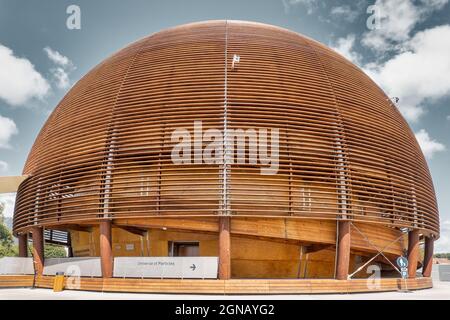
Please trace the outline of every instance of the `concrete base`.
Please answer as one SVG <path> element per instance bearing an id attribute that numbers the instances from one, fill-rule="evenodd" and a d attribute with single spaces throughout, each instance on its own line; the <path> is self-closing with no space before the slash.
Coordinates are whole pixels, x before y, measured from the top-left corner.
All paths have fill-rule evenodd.
<path id="1" fill-rule="evenodd" d="M 157 279 L 88 278 L 66 278 L 64 285 L 65 289 L 107 292 L 154 293 L 219 294 L 258 294 L 262 295 L 279 294 L 304 294 L 382 292 L 388 291 L 413 290 L 433 288 L 432 278 L 400 279 L 381 279 L 378 285 L 365 279 L 345 280 L 321 279 L 273 279 L 263 280 L 259 279 L 203 280 Z M 33 283 L 33 276 L 0 276 L 0 287 L 31 287 Z M 54 276 L 43 276 L 36 278 L 35 287 L 44 288 L 53 288 Z"/>

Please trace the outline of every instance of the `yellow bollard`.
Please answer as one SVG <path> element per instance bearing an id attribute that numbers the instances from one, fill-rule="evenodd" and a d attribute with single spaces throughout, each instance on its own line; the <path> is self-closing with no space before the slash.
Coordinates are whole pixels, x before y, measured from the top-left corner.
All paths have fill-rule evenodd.
<path id="1" fill-rule="evenodd" d="M 54 280 L 53 291 L 55 292 L 59 292 L 63 291 L 64 287 L 64 273 L 60 273 L 58 272 L 55 277 Z"/>

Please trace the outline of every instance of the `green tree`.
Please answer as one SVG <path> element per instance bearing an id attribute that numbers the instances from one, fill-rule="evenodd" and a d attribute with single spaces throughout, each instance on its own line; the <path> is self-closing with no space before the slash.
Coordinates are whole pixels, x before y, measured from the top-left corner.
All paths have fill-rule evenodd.
<path id="1" fill-rule="evenodd" d="M 4 223 L 4 218 L 3 213 L 4 209 L 4 205 L 0 203 L 0 257 L 11 256 L 18 256 L 18 246 L 14 242 L 13 234 Z M 64 246 L 57 245 L 51 244 L 45 244 L 44 254 L 45 258 L 55 258 L 66 257 L 66 251 Z M 28 248 L 29 256 L 32 256 L 32 245 L 29 245 Z"/>
<path id="2" fill-rule="evenodd" d="M 56 258 L 67 257 L 65 247 L 63 246 L 55 245 L 51 244 L 47 244 L 45 245 L 44 254 L 45 258 Z"/>
<path id="3" fill-rule="evenodd" d="M 44 249 L 44 257 L 47 258 L 62 258 L 67 257 L 66 251 L 64 246 L 57 245 L 51 244 L 45 244 Z M 28 244 L 28 256 L 32 256 L 32 244 Z"/>
<path id="4" fill-rule="evenodd" d="M 4 218 L 3 213 L 4 209 L 4 205 L 0 203 L 0 257 L 9 256 L 16 256 L 17 254 L 17 249 L 14 243 L 13 236 L 11 232 L 4 223 Z"/>

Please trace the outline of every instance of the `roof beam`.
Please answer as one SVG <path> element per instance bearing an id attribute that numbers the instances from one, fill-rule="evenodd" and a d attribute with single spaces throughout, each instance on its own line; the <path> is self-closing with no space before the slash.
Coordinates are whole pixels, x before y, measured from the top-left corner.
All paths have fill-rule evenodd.
<path id="1" fill-rule="evenodd" d="M 6 176 L 0 177 L 0 194 L 3 193 L 16 193 L 21 183 L 27 179 L 29 177 L 26 175 L 22 176 Z"/>

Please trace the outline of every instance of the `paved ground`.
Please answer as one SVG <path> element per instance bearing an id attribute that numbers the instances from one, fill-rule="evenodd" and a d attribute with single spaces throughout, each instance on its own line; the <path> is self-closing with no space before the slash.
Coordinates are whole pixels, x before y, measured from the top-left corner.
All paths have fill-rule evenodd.
<path id="1" fill-rule="evenodd" d="M 274 295 L 268 296 L 246 295 L 234 296 L 212 295 L 191 295 L 181 294 L 177 295 L 161 294 L 135 294 L 113 293 L 104 293 L 81 291 L 65 291 L 56 293 L 48 289 L 31 289 L 27 288 L 17 289 L 0 289 L 0 300 L 32 300 L 36 299 L 49 300 L 85 300 L 100 299 L 104 300 L 115 299 L 125 300 L 160 299 L 191 300 L 214 300 L 218 299 L 233 300 L 252 299 L 275 300 L 279 299 L 308 300 L 323 300 L 327 299 L 340 300 L 377 300 L 381 299 L 396 300 L 418 300 L 427 299 L 450 300 L 450 282 L 434 282 L 434 288 L 430 289 L 415 291 L 407 293 L 397 292 L 376 293 L 329 295 Z"/>

